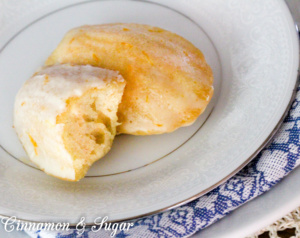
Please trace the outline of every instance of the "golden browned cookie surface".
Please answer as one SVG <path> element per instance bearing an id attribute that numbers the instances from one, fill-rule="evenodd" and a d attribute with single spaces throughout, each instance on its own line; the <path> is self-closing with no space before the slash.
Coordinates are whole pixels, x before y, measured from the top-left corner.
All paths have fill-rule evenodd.
<path id="1" fill-rule="evenodd" d="M 213 76 L 211 68 L 207 64 L 203 55 L 198 49 L 185 39 L 171 32 L 155 27 L 137 24 L 124 24 L 118 23 L 104 25 L 84 26 L 70 30 L 46 62 L 47 66 L 58 63 L 86 64 L 119 71 L 127 82 L 122 100 L 118 112 L 119 122 L 123 123 L 118 128 L 119 133 L 142 135 L 159 134 L 173 131 L 182 126 L 187 126 L 194 122 L 205 109 L 213 94 Z"/>

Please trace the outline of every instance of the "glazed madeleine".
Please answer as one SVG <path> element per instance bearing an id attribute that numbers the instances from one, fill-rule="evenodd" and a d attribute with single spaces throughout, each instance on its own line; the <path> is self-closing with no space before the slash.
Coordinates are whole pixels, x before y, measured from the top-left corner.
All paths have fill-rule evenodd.
<path id="1" fill-rule="evenodd" d="M 127 82 L 122 100 L 118 110 L 118 114 L 121 124 L 117 127 L 118 132 L 137 135 L 144 135 L 159 134 L 173 131 L 180 127 L 192 124 L 205 109 L 213 95 L 213 74 L 201 51 L 188 41 L 174 33 L 152 26 L 137 24 L 123 24 L 112 24 L 88 26 L 84 26 L 70 30 L 46 62 L 46 66 L 59 63 L 86 64 L 119 71 Z"/>
<path id="2" fill-rule="evenodd" d="M 101 158 L 110 150 L 114 138 L 116 134 L 118 106 L 122 98 L 125 82 L 121 75 L 117 72 L 96 67 L 88 66 L 55 65 L 48 67 L 44 67 L 27 80 L 16 96 L 14 116 L 14 127 L 30 159 L 41 169 L 48 174 L 65 180 L 76 181 L 83 178 L 90 166 L 96 161 Z"/>

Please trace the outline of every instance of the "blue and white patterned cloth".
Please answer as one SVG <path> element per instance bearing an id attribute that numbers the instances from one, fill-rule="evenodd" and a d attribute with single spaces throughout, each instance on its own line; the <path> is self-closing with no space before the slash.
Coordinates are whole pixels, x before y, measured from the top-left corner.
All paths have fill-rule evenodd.
<path id="1" fill-rule="evenodd" d="M 265 192 L 271 188 L 300 164 L 300 142 L 299 138 L 300 134 L 300 88 L 299 86 L 296 98 L 282 126 L 270 144 L 260 152 L 258 156 L 241 171 L 226 182 L 207 194 L 183 206 L 160 214 L 150 216 L 140 219 L 134 221 L 134 226 L 127 231 L 118 231 L 115 237 L 143 237 L 147 238 L 166 237 L 187 237 L 207 227 L 222 218 L 241 205 L 251 200 Z M 37 238 L 84 238 L 110 237 L 110 232 L 102 230 L 96 233 L 87 230 L 81 235 L 77 235 L 76 230 L 60 233 L 41 231 L 27 233 L 32 237 Z"/>

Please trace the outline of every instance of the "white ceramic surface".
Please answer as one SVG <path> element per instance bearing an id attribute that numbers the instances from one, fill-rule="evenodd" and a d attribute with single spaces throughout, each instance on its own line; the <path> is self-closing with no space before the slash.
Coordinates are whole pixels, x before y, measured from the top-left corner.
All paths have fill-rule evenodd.
<path id="1" fill-rule="evenodd" d="M 0 102 L 1 106 L 0 121 L 0 143 L 4 150 L 0 150 L 0 190 L 5 193 L 0 202 L 0 215 L 15 215 L 23 219 L 38 221 L 67 221 L 75 223 L 84 215 L 90 223 L 96 217 L 106 215 L 112 220 L 127 219 L 163 209 L 185 201 L 210 188 L 231 174 L 250 158 L 266 140 L 280 120 L 291 98 L 295 86 L 298 61 L 298 45 L 293 23 L 287 8 L 281 0 L 252 1 L 224 0 L 203 1 L 169 0 L 147 2 L 133 1 L 78 1 L 32 0 L 28 1 L 2 1 L 0 16 L 0 49 Z M 97 163 L 89 172 L 89 176 L 107 175 L 134 169 L 133 171 L 104 177 L 88 177 L 77 183 L 64 182 L 48 176 L 36 169 L 26 165 L 26 157 L 12 129 L 12 108 L 14 96 L 21 85 L 48 56 L 68 29 L 82 24 L 99 24 L 109 22 L 134 22 L 155 25 L 175 32 L 187 38 L 203 51 L 214 72 L 216 92 L 215 96 L 207 111 L 194 125 L 167 135 L 142 137 L 120 136 L 107 157 Z M 140 168 L 156 160 L 156 163 Z M 18 158 L 12 158 L 7 152 Z"/>

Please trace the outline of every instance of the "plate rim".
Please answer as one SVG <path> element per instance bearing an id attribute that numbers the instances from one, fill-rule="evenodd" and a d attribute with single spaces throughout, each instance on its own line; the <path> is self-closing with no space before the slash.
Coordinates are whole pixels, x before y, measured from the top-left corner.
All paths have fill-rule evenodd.
<path id="1" fill-rule="evenodd" d="M 111 223 L 128 221 L 145 217 L 165 212 L 175 208 L 179 207 L 188 203 L 195 200 L 211 191 L 235 175 L 241 170 L 259 154 L 268 144 L 273 138 L 280 128 L 289 112 L 293 102 L 296 97 L 297 89 L 300 85 L 300 57 L 298 58 L 298 65 L 295 83 L 290 99 L 282 115 L 272 131 L 259 147 L 240 165 L 229 174 L 214 184 L 200 192 L 184 200 L 165 207 L 163 208 L 137 215 L 119 219 L 111 220 L 108 217 L 107 223 Z M 53 11 L 49 12 L 38 18 L 32 21 L 19 30 L 19 31 L 6 41 L 6 43 L 2 46 L 0 50 L 0 54 L 6 47 L 10 42 L 26 29 L 39 20 L 48 16 L 55 12 L 63 10 L 72 6 L 86 3 L 91 2 L 100 1 L 98 0 L 91 0 L 87 1 L 74 2 L 72 5 L 67 5 Z M 294 27 L 294 32 L 297 36 L 298 47 L 298 51 L 299 57 L 300 55 L 300 26 L 298 26 L 287 3 L 284 0 L 282 3 L 287 9 L 290 16 L 291 16 Z M 157 2 L 138 0 L 127 0 L 131 1 L 151 3 L 165 7 L 182 14 L 175 9 Z M 17 217 L 16 222 L 20 221 L 21 222 L 40 223 L 44 221 L 38 221 L 26 219 L 21 218 Z M 71 230 L 72 229 L 76 228 L 77 223 L 68 223 Z M 0 214 L 1 219 L 5 218 L 9 218 L 13 216 L 4 214 Z M 86 226 L 88 229 L 96 224 L 91 223 L 87 223 Z M 54 224 L 58 224 L 60 222 L 51 222 Z M 107 0 L 101 0 L 104 1 L 109 1 Z"/>

